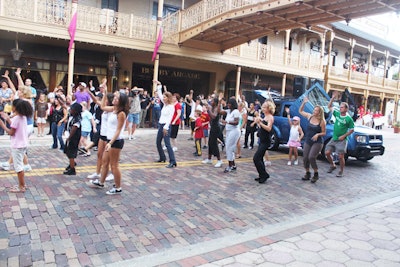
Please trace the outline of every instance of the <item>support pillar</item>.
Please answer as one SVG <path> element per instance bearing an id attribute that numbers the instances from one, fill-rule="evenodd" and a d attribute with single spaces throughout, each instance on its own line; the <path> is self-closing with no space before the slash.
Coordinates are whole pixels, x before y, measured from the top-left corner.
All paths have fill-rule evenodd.
<path id="1" fill-rule="evenodd" d="M 235 91 L 235 95 L 237 101 L 239 98 L 240 83 L 241 75 L 241 66 L 237 66 L 236 84 Z"/>

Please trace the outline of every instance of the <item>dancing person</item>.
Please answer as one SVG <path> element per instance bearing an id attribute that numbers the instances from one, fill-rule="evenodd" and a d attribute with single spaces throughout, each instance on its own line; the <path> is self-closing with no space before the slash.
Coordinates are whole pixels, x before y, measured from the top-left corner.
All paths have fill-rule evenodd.
<path id="1" fill-rule="evenodd" d="M 249 110 L 247 116 L 246 125 L 245 138 L 243 148 L 248 148 L 249 150 L 253 149 L 254 145 L 254 136 L 257 129 L 256 126 L 256 122 L 255 124 L 254 119 L 257 115 L 258 117 L 258 113 L 255 109 L 255 107 L 254 103 L 250 103 L 249 108 Z M 250 143 L 248 147 L 248 142 L 250 136 Z"/>
<path id="2" fill-rule="evenodd" d="M 50 124 L 52 137 L 53 137 L 53 145 L 50 147 L 53 149 L 57 149 L 58 147 L 58 141 L 60 145 L 60 150 L 64 150 L 65 144 L 63 139 L 63 135 L 66 123 L 67 121 L 68 123 L 68 112 L 66 108 L 62 103 L 62 102 L 61 98 L 56 95 L 55 100 L 54 98 L 54 103 L 50 108 L 51 120 Z"/>
<path id="3" fill-rule="evenodd" d="M 267 100 L 262 104 L 261 109 L 264 115 L 264 117 L 259 116 L 254 119 L 255 123 L 257 124 L 259 128 L 258 132 L 259 138 L 259 145 L 257 150 L 253 157 L 253 161 L 259 175 L 259 177 L 254 179 L 261 184 L 266 182 L 266 181 L 270 176 L 265 167 L 266 167 L 263 159 L 266 152 L 271 143 L 271 139 L 270 135 L 273 128 L 274 119 L 273 115 L 275 111 L 275 105 L 273 101 Z"/>
<path id="4" fill-rule="evenodd" d="M 24 158 L 26 154 L 28 143 L 28 134 L 27 117 L 31 117 L 33 114 L 33 110 L 32 106 L 29 102 L 19 99 L 15 99 L 12 104 L 12 111 L 14 115 L 11 119 L 3 110 L 1 113 L 1 117 L 10 125 L 9 129 L 3 121 L 4 120 L 0 120 L 0 126 L 11 138 L 11 151 L 13 162 L 15 172 L 16 171 L 18 179 L 18 185 L 11 188 L 8 192 L 17 193 L 24 193 L 27 188 L 25 183 L 24 172 Z"/>
<path id="5" fill-rule="evenodd" d="M 208 158 L 202 161 L 202 163 L 207 164 L 211 164 L 212 162 L 211 158 L 213 156 L 217 157 L 217 163 L 213 166 L 217 168 L 222 167 L 222 163 L 218 146 L 218 138 L 220 129 L 219 126 L 218 100 L 218 98 L 213 98 L 211 101 L 211 105 L 208 106 L 208 110 L 207 111 L 210 118 L 210 130 L 208 142 Z"/>
<path id="6" fill-rule="evenodd" d="M 161 111 L 161 112 L 158 124 L 158 131 L 156 141 L 157 149 L 159 154 L 159 158 L 156 162 L 166 162 L 166 157 L 162 147 L 161 143 L 163 139 L 168 152 L 169 158 L 169 164 L 165 167 L 170 168 L 178 167 L 177 165 L 173 149 L 172 149 L 170 141 L 171 127 L 170 128 L 171 123 L 175 110 L 173 103 L 173 97 L 170 92 L 166 92 L 162 95 L 162 84 L 158 81 L 154 81 L 157 85 L 157 95 L 162 96 L 161 100 L 164 105 Z"/>
<path id="7" fill-rule="evenodd" d="M 63 173 L 66 175 L 76 175 L 76 171 L 75 168 L 76 164 L 75 160 L 77 156 L 79 143 L 81 138 L 81 121 L 82 105 L 77 103 L 73 103 L 70 108 L 70 115 L 68 121 L 67 128 L 68 136 L 65 142 L 64 152 L 69 160 L 69 164 Z"/>
<path id="8" fill-rule="evenodd" d="M 306 181 L 311 179 L 312 183 L 314 183 L 319 179 L 318 168 L 317 164 L 316 159 L 318 155 L 321 151 L 323 147 L 323 137 L 326 133 L 326 122 L 324 116 L 324 109 L 320 106 L 315 106 L 312 114 L 304 111 L 304 106 L 308 101 L 308 97 L 305 97 L 299 109 L 299 113 L 308 120 L 308 124 L 306 132 L 304 139 L 303 158 L 303 163 L 306 173 L 302 178 L 302 180 Z M 314 171 L 314 176 L 311 178 L 310 168 L 310 164 Z"/>
<path id="9" fill-rule="evenodd" d="M 239 108 L 235 98 L 231 97 L 228 101 L 226 110 L 221 110 L 221 99 L 219 102 L 219 108 L 218 112 L 226 116 L 227 117 L 220 122 L 225 125 L 226 131 L 226 139 L 225 143 L 226 151 L 226 155 L 228 162 L 229 166 L 225 168 L 224 173 L 233 172 L 231 171 L 236 171 L 237 167 L 235 163 L 235 153 L 237 146 L 238 139 L 240 138 L 239 119 L 241 115 L 237 108 Z"/>
<path id="10" fill-rule="evenodd" d="M 129 112 L 129 99 L 127 95 L 116 91 L 112 102 L 113 106 L 107 106 L 106 99 L 104 95 L 101 104 L 101 108 L 103 111 L 108 113 L 106 129 L 107 144 L 105 146 L 102 159 L 101 174 L 100 179 L 92 180 L 92 185 L 100 188 L 104 188 L 104 183 L 108 174 L 110 166 L 114 177 L 114 186 L 105 193 L 109 195 L 113 195 L 122 193 L 121 182 L 121 172 L 119 166 L 120 155 L 121 151 L 124 146 L 124 142 L 123 133 L 127 115 Z"/>
<path id="11" fill-rule="evenodd" d="M 326 157 L 331 166 L 328 171 L 328 173 L 332 173 L 336 168 L 335 164 L 332 157 L 332 152 L 336 152 L 339 157 L 340 170 L 336 176 L 342 178 L 345 165 L 345 160 L 344 156 L 346 152 L 347 148 L 347 137 L 354 132 L 354 122 L 352 118 L 348 113 L 349 108 L 348 103 L 344 102 L 340 103 L 340 111 L 334 110 L 332 104 L 334 99 L 338 98 L 338 92 L 334 91 L 331 99 L 328 105 L 328 107 L 335 117 L 335 121 L 332 138 L 326 146 Z"/>
<path id="12" fill-rule="evenodd" d="M 101 169 L 103 161 L 103 157 L 105 149 L 107 142 L 107 124 L 108 116 L 110 112 L 104 111 L 101 108 L 102 104 L 101 104 L 105 96 L 105 104 L 102 106 L 112 106 L 114 95 L 111 93 L 105 93 L 105 95 L 100 95 L 102 96 L 101 100 L 97 99 L 100 94 L 96 96 L 90 93 L 92 100 L 96 102 L 94 103 L 99 106 L 98 110 L 101 112 L 98 124 L 97 123 L 98 130 L 94 136 L 93 140 L 92 145 L 97 145 L 97 155 L 96 172 L 91 174 L 87 176 L 87 179 L 101 179 Z M 111 171 L 106 177 L 105 181 L 110 181 L 115 179 Z M 86 147 L 87 151 L 91 147 Z M 103 88 L 106 89 L 106 87 Z"/>
<path id="13" fill-rule="evenodd" d="M 196 151 L 192 154 L 195 156 L 200 157 L 202 154 L 201 139 L 202 139 L 204 134 L 203 123 L 201 117 L 202 112 L 198 110 L 196 110 L 194 115 L 195 119 L 195 127 L 193 131 L 194 133 L 195 145 Z"/>
<path id="14" fill-rule="evenodd" d="M 47 116 L 47 112 L 48 106 L 45 100 L 45 95 L 44 93 L 40 93 L 39 95 L 39 99 L 36 105 L 35 114 L 35 118 L 38 130 L 38 137 L 43 137 L 44 135 L 44 128 L 46 124 Z"/>
<path id="15" fill-rule="evenodd" d="M 298 148 L 301 147 L 301 139 L 303 138 L 304 134 L 302 129 L 300 125 L 300 119 L 298 116 L 294 116 L 292 120 L 290 117 L 289 110 L 287 107 L 287 116 L 290 127 L 289 139 L 287 144 L 289 148 L 289 156 L 287 165 L 292 165 L 292 155 L 294 156 L 294 160 L 293 164 L 298 166 Z"/>

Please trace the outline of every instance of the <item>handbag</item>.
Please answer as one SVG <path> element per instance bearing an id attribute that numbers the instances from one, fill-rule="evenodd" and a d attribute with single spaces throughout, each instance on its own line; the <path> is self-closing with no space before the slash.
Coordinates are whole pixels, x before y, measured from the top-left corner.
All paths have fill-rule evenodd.
<path id="1" fill-rule="evenodd" d="M 6 103 L 4 106 L 4 112 L 7 113 L 11 113 L 12 111 L 12 105 L 10 103 Z"/>

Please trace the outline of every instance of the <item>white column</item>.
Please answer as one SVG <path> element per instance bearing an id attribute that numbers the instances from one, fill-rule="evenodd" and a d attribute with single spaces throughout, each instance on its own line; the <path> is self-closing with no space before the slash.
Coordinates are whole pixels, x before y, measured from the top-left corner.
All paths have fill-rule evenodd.
<path id="1" fill-rule="evenodd" d="M 75 47 L 75 43 L 73 43 L 69 54 L 68 69 L 67 87 L 66 90 L 68 95 L 72 95 L 72 89 L 71 84 L 73 83 L 74 67 L 74 57 Z M 77 10 L 78 0 L 73 0 L 72 3 L 72 7 L 71 14 L 73 15 Z"/>
<path id="2" fill-rule="evenodd" d="M 157 41 L 158 35 L 162 26 L 163 7 L 164 0 L 159 0 L 158 5 L 157 25 L 156 28 L 156 37 L 155 42 Z M 154 64 L 153 80 L 158 80 L 159 64 L 159 55 L 157 52 L 156 58 Z M 153 83 L 153 96 L 156 89 L 157 84 L 155 83 Z"/>
<path id="3" fill-rule="evenodd" d="M 236 81 L 235 96 L 238 101 L 239 98 L 240 82 L 241 78 L 241 66 L 237 66 L 237 72 Z"/>

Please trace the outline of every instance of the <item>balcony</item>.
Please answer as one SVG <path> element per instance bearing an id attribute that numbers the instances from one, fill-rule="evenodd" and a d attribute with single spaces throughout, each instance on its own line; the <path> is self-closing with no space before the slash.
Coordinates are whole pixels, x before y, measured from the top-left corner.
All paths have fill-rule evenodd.
<path id="1" fill-rule="evenodd" d="M 163 44 L 160 49 L 160 53 L 167 53 L 179 56 L 207 59 L 211 61 L 254 68 L 279 73 L 284 73 L 322 79 L 324 75 L 320 54 L 305 50 L 301 52 L 288 51 L 281 47 L 263 44 L 256 40 L 250 41 L 238 46 L 217 53 L 188 48 L 181 49 L 179 45 L 179 28 L 184 29 L 203 22 L 203 19 L 195 19 L 200 16 L 195 16 L 190 20 L 190 13 L 197 7 L 195 6 L 184 13 L 180 12 L 171 15 L 163 19 Z M 76 41 L 108 46 L 120 47 L 151 52 L 156 38 L 156 21 L 151 19 L 106 9 L 101 9 L 83 5 L 78 5 L 78 17 Z M 71 3 L 62 1 L 36 0 L 0 0 L 0 30 L 18 32 L 30 35 L 39 35 L 51 38 L 70 40 L 67 29 L 70 21 L 72 8 Z M 400 91 L 398 82 L 371 75 L 368 79 L 366 74 L 353 72 L 349 80 L 348 71 L 342 68 L 331 67 L 328 77 L 330 81 L 343 83 L 360 88 L 371 90 L 382 88 L 396 94 Z M 232 0 L 232 8 L 242 7 L 258 1 Z M 227 5 L 213 7 L 214 13 L 208 14 L 207 18 L 226 12 Z"/>

